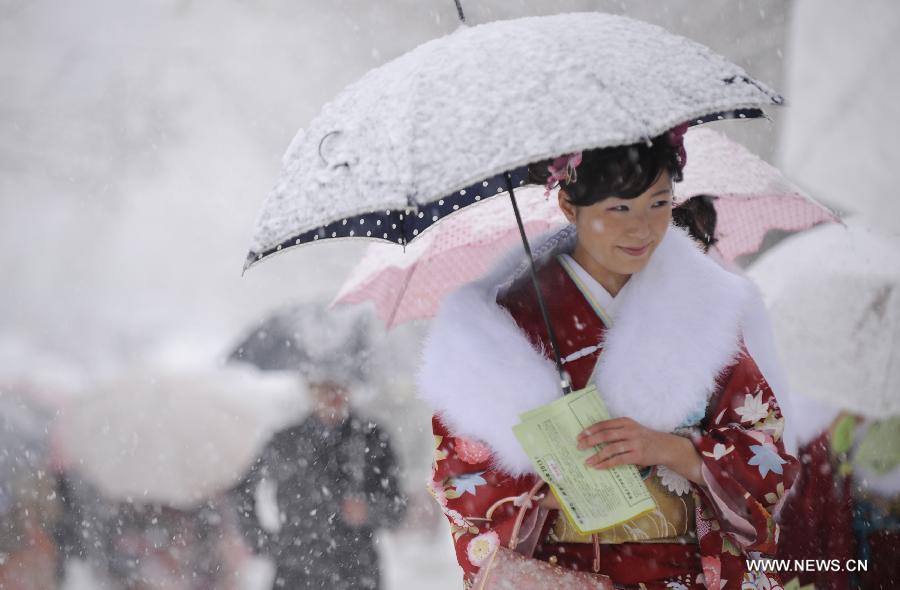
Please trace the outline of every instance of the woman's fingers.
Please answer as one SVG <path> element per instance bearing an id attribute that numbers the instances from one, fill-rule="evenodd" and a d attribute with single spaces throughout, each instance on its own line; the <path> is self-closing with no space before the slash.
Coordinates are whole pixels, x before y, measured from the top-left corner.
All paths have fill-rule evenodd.
<path id="1" fill-rule="evenodd" d="M 621 417 L 600 421 L 588 427 L 582 432 L 580 436 L 587 435 L 602 430 L 621 428 L 636 424 L 633 419 L 626 417 Z"/>
<path id="2" fill-rule="evenodd" d="M 622 465 L 639 465 L 635 458 L 635 453 L 629 451 L 628 453 L 620 454 L 594 466 L 593 467 L 597 469 L 607 469 Z"/>
<path id="3" fill-rule="evenodd" d="M 600 451 L 586 460 L 584 464 L 591 466 L 596 466 L 602 464 L 606 461 L 618 455 L 629 453 L 634 449 L 632 447 L 628 442 L 622 441 L 620 442 L 612 443 L 607 445 Z"/>
<path id="4" fill-rule="evenodd" d="M 630 430 L 623 428 L 617 428 L 615 429 L 606 429 L 597 431 L 585 436 L 579 436 L 577 443 L 577 448 L 582 450 L 602 444 L 613 443 L 619 441 L 627 440 L 630 434 Z"/>
<path id="5" fill-rule="evenodd" d="M 578 435 L 579 439 L 585 438 L 597 433 L 606 431 L 631 428 L 638 424 L 630 418 L 622 417 L 601 421 L 589 426 Z"/>
<path id="6" fill-rule="evenodd" d="M 649 451 L 659 445 L 653 442 L 657 433 L 642 426 L 630 418 L 624 417 L 602 421 L 592 425 L 579 434 L 577 440 L 578 448 L 583 450 L 600 445 L 602 449 L 585 461 L 586 465 L 600 469 L 605 469 L 619 465 L 632 464 L 639 465 L 652 464 L 656 456 Z"/>

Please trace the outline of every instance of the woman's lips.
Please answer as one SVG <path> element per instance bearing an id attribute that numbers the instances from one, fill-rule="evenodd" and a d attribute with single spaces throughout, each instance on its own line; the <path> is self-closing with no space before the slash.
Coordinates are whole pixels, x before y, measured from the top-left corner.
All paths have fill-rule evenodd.
<path id="1" fill-rule="evenodd" d="M 649 244 L 643 246 L 638 248 L 634 248 L 620 247 L 623 251 L 632 256 L 641 256 L 646 253 L 649 248 Z"/>

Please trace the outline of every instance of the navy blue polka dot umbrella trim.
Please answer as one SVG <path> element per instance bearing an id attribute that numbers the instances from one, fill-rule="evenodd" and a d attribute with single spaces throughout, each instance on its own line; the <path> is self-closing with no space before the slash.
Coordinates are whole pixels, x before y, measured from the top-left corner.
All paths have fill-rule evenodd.
<path id="1" fill-rule="evenodd" d="M 431 226 L 444 217 L 473 204 L 506 192 L 505 175 L 501 173 L 424 205 L 405 209 L 381 210 L 341 219 L 329 224 L 290 238 L 263 252 L 249 252 L 245 268 L 271 255 L 296 246 L 332 239 L 364 238 L 388 242 L 404 246 L 421 235 Z M 757 118 L 765 116 L 761 110 L 753 108 L 712 114 L 692 120 L 691 125 L 732 118 Z M 522 166 L 509 172 L 515 188 L 526 184 L 528 176 L 527 166 Z"/>
<path id="2" fill-rule="evenodd" d="M 405 245 L 415 239 L 440 219 L 461 209 L 502 193 L 506 192 L 506 182 L 504 174 L 499 174 L 450 194 L 436 201 L 414 208 L 377 211 L 342 219 L 284 241 L 279 245 L 260 254 L 250 253 L 247 263 L 254 262 L 290 247 L 325 240 L 339 238 L 367 238 Z M 510 172 L 514 186 L 522 186 L 527 182 L 527 165 Z"/>

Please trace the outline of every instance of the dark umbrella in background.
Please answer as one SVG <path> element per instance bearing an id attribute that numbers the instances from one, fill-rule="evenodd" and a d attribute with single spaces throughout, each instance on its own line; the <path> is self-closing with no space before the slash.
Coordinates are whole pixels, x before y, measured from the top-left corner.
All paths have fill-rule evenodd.
<path id="1" fill-rule="evenodd" d="M 243 338 L 230 354 L 228 358 L 228 362 L 244 362 L 255 366 L 261 370 L 268 371 L 278 371 L 297 370 L 302 363 L 306 362 L 305 354 L 297 345 L 295 337 L 295 329 L 282 314 L 275 314 L 262 321 Z"/>
<path id="2" fill-rule="evenodd" d="M 273 254 L 312 242 L 351 238 L 379 240 L 406 246 L 442 218 L 504 192 L 509 195 L 526 253 L 532 256 L 513 190 L 526 183 L 528 164 L 572 152 L 647 141 L 685 123 L 693 125 L 728 118 L 762 117 L 762 107 L 783 103 L 779 95 L 706 47 L 652 25 L 624 17 L 594 13 L 525 18 L 462 28 L 447 36 L 429 42 L 372 71 L 330 101 L 306 129 L 300 131 L 285 154 L 282 174 L 264 203 L 244 269 Z M 531 262 L 532 276 L 547 326 L 563 391 L 570 391 Z"/>
<path id="3" fill-rule="evenodd" d="M 350 309 L 330 310 L 322 303 L 303 303 L 276 311 L 249 330 L 234 348 L 228 358 L 229 362 L 248 363 L 264 371 L 292 371 L 302 373 L 308 382 L 339 375 L 343 381 L 360 382 L 366 378 L 370 368 L 370 358 L 374 336 L 374 327 L 369 316 L 363 311 Z"/>

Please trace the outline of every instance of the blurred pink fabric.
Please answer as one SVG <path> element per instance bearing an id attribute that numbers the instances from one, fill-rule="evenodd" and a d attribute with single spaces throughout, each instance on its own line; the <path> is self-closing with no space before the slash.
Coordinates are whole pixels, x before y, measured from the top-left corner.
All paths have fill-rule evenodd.
<path id="1" fill-rule="evenodd" d="M 522 244 L 508 197 L 500 195 L 438 222 L 404 249 L 392 244 L 373 243 L 344 284 L 332 304 L 352 304 L 373 303 L 378 316 L 389 329 L 408 321 L 432 318 L 443 297 L 456 288 L 481 276 L 506 252 Z M 803 193 L 772 166 L 739 144 L 712 130 L 700 128 L 688 131 L 685 137 L 685 147 L 690 156 L 682 182 L 675 184 L 676 202 L 701 194 L 714 195 L 718 219 L 716 248 L 725 260 L 732 262 L 739 256 L 757 252 L 769 230 L 799 231 L 821 223 L 839 221 L 835 214 Z M 567 223 L 558 208 L 555 194 L 545 199 L 543 187 L 529 186 L 515 190 L 527 234 L 532 237 Z"/>

